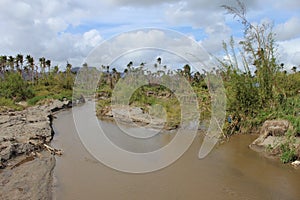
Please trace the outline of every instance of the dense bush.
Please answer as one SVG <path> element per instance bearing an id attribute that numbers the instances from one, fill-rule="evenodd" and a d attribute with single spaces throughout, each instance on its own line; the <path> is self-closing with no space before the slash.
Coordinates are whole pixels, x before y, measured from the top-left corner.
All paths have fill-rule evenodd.
<path id="1" fill-rule="evenodd" d="M 0 97 L 3 97 L 9 99 L 13 99 L 14 101 L 18 101 L 25 100 L 34 96 L 32 89 L 27 83 L 28 82 L 24 81 L 20 74 L 15 72 L 7 72 L 4 76 L 4 80 L 1 80 L 0 78 Z"/>

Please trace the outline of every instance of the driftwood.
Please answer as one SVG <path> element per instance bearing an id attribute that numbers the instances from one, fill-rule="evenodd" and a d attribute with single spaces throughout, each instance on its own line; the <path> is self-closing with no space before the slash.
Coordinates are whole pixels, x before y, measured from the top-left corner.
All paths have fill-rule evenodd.
<path id="1" fill-rule="evenodd" d="M 32 156 L 28 156 L 22 160 L 11 167 L 11 169 L 13 169 L 21 165 L 22 164 L 23 164 L 30 161 L 34 160 L 34 156 L 30 155 Z"/>
<path id="2" fill-rule="evenodd" d="M 44 147 L 53 154 L 55 155 L 59 155 L 59 156 L 63 154 L 63 151 L 60 149 L 56 149 L 52 147 L 48 146 L 50 145 L 44 144 Z"/>

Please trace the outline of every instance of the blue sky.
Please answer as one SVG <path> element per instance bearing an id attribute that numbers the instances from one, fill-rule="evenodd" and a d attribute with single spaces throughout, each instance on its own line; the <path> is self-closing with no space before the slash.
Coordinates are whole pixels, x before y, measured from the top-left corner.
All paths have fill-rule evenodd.
<path id="1" fill-rule="evenodd" d="M 236 0 L 184 0 L 180 1 L 172 0 L 89 0 L 50 0 L 0 0 L 0 36 L 0 55 L 32 54 L 36 59 L 42 56 L 52 60 L 53 64 L 64 66 L 68 60 L 75 66 L 80 66 L 89 53 L 102 42 L 116 35 L 136 29 L 147 27 L 153 27 L 170 29 L 185 34 L 200 44 L 209 52 L 215 55 L 220 55 L 223 40 L 227 41 L 232 34 L 238 41 L 242 35 L 242 26 L 230 15 L 226 15 L 226 11 L 220 5 L 236 5 Z M 266 20 L 274 23 L 274 31 L 277 35 L 278 50 L 280 61 L 286 63 L 287 67 L 294 65 L 300 66 L 300 0 L 283 0 L 245 1 L 248 19 L 253 23 L 259 23 Z M 123 45 L 134 43 L 129 39 L 143 41 L 132 37 L 127 38 L 123 37 L 124 41 L 119 42 Z M 146 36 L 152 38 L 154 44 L 156 35 Z"/>

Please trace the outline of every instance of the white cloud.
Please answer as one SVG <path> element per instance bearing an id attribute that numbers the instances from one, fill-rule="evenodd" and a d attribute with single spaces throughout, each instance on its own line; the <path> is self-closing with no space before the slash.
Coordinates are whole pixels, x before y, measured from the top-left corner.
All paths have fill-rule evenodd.
<path id="1" fill-rule="evenodd" d="M 4 1 L 6 0 L 0 2 L 0 12 L 1 22 L 0 37 L 0 54 L 15 55 L 18 53 L 29 54 L 33 55 L 36 58 L 43 56 L 52 60 L 55 62 L 62 62 L 79 57 L 86 56 L 93 47 L 103 39 L 96 30 L 86 30 L 81 34 L 64 33 L 68 26 L 76 25 L 80 20 L 84 20 L 83 13 L 88 13 L 81 9 L 81 5 L 73 1 L 58 1 L 60 0 L 44 1 L 36 0 L 35 2 L 31 1 Z"/>
<path id="2" fill-rule="evenodd" d="M 180 27 L 188 27 L 201 32 L 202 37 L 200 42 L 209 52 L 214 53 L 221 50 L 222 40 L 227 40 L 231 34 L 236 34 L 236 25 L 232 25 L 233 19 L 225 15 L 225 11 L 219 6 L 225 3 L 228 5 L 236 5 L 236 0 L 230 0 L 225 2 L 222 0 L 183 0 L 179 1 L 175 0 L 147 0 L 143 1 L 137 0 L 87 0 L 83 1 L 79 0 L 64 0 L 66 1 L 54 0 L 49 1 L 41 0 L 0 0 L 0 25 L 2 28 L 0 30 L 0 54 L 15 55 L 18 53 L 30 54 L 36 57 L 44 56 L 52 60 L 65 63 L 66 60 L 76 60 L 75 67 L 81 63 L 80 59 L 84 58 L 92 48 L 104 38 L 108 38 L 117 33 L 143 27 L 158 27 L 175 28 L 181 31 Z M 299 8 L 299 1 L 295 0 L 281 1 L 278 0 L 274 1 L 269 0 L 263 1 L 254 0 L 250 1 L 243 0 L 252 17 L 259 13 L 260 18 L 266 10 L 273 15 L 268 18 L 277 17 L 277 13 L 283 8 L 288 11 Z M 299 38 L 299 21 L 300 17 L 298 13 L 293 11 L 293 19 L 288 15 L 284 15 L 287 20 L 285 23 L 278 25 L 277 32 L 280 40 L 287 40 Z M 128 36 L 129 40 L 134 44 L 134 38 L 138 42 L 142 42 L 137 38 L 142 38 L 150 44 L 152 42 L 169 44 L 160 37 L 158 33 L 143 34 L 132 37 Z M 194 31 L 194 37 L 199 40 L 198 33 Z"/>
<path id="3" fill-rule="evenodd" d="M 287 0 L 283 1 L 279 1 L 273 2 L 278 9 L 283 9 L 294 10 L 298 10 L 300 7 L 300 1 L 298 0 Z"/>
<path id="4" fill-rule="evenodd" d="M 68 25 L 63 19 L 59 18 L 51 18 L 47 19 L 47 22 L 46 22 L 50 29 L 55 32 L 59 32 L 65 30 L 68 26 Z"/>
<path id="5" fill-rule="evenodd" d="M 279 47 L 280 61 L 281 63 L 282 61 L 289 70 L 293 65 L 300 66 L 300 38 L 296 38 L 296 39 L 289 40 L 287 41 L 279 42 Z"/>
<path id="6" fill-rule="evenodd" d="M 98 67 L 102 65 L 111 65 L 111 62 L 115 62 L 113 67 L 121 68 L 127 65 L 130 61 L 134 61 L 136 65 L 140 64 L 141 62 L 150 63 L 154 63 L 157 57 L 161 57 L 163 61 L 163 64 L 174 67 L 183 67 L 177 64 L 190 62 L 194 64 L 199 64 L 200 61 L 204 63 L 208 62 L 209 56 L 205 50 L 195 41 L 190 38 L 170 30 L 150 29 L 143 29 L 124 33 L 105 42 L 95 49 L 92 54 L 88 57 L 86 61 L 89 65 Z"/>
<path id="7" fill-rule="evenodd" d="M 98 43 L 100 43 L 102 39 L 98 31 L 94 29 L 93 29 L 89 31 L 84 33 L 83 36 L 83 44 L 87 46 L 94 47 L 98 45 L 100 44 Z"/>
<path id="8" fill-rule="evenodd" d="M 277 35 L 277 39 L 280 40 L 286 40 L 293 39 L 297 37 L 300 37 L 300 19 L 295 17 L 293 17 L 284 23 L 280 24 L 279 24 L 276 26 L 274 30 Z"/>
<path id="9" fill-rule="evenodd" d="M 77 66 L 81 64 L 90 51 L 102 41 L 102 38 L 97 30 L 91 30 L 81 34 L 77 34 L 63 33 L 44 44 L 45 46 L 43 54 L 47 55 L 53 58 L 53 60 L 64 65 L 64 63 L 73 61 L 74 66 Z"/>
<path id="10" fill-rule="evenodd" d="M 109 0 L 107 1 L 117 5 L 128 6 L 140 6 L 144 7 L 149 6 L 155 6 L 159 7 L 159 5 L 166 3 L 175 3 L 179 1 L 177 0 L 167 0 L 163 1 L 159 0 Z"/>
<path id="11" fill-rule="evenodd" d="M 213 54 L 218 52 L 222 50 L 223 48 L 222 42 L 224 41 L 228 41 L 230 37 L 231 33 L 231 29 L 223 23 L 220 22 L 213 25 L 209 26 L 205 29 L 205 31 L 208 35 L 208 38 L 207 38 L 202 41 L 201 42 L 208 52 L 213 53 Z"/>

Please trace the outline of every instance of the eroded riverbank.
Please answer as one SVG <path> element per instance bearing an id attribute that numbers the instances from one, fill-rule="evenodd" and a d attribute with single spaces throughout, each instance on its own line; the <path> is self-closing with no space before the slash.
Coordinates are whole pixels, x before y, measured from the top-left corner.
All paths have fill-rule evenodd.
<path id="1" fill-rule="evenodd" d="M 54 120 L 55 136 L 51 144 L 57 148 L 64 148 L 64 156 L 58 157 L 54 172 L 57 182 L 55 193 L 56 199 L 115 199 L 146 199 L 223 199 L 249 199 L 253 200 L 268 199 L 298 199 L 300 195 L 300 171 L 292 168 L 291 166 L 282 164 L 277 160 L 270 160 L 253 151 L 248 146 L 259 136 L 255 135 L 237 135 L 232 137 L 229 142 L 221 145 L 216 148 L 203 160 L 199 160 L 197 156 L 202 142 L 203 136 L 200 132 L 189 149 L 183 156 L 170 166 L 155 172 L 144 174 L 132 174 L 124 173 L 111 169 L 100 163 L 89 154 L 82 144 L 76 131 L 71 111 L 66 111 L 58 114 L 58 119 Z M 101 121 L 102 125 L 116 142 L 131 151 L 143 152 L 159 148 L 159 144 L 163 146 L 171 140 L 173 136 L 170 134 L 160 134 L 147 145 L 139 145 L 135 142 L 127 143 L 123 143 L 123 137 L 118 136 L 121 134 L 115 124 Z"/>
<path id="2" fill-rule="evenodd" d="M 70 102 L 67 101 L 63 102 L 56 100 L 52 100 L 48 104 L 31 107 L 22 111 L 11 111 L 0 113 L 0 164 L 1 168 L 0 177 L 0 199 L 6 200 L 35 199 L 43 199 L 47 200 L 52 198 L 52 193 L 53 171 L 55 164 L 55 159 L 53 154 L 45 150 L 50 147 L 44 146 L 51 141 L 54 133 L 52 127 L 52 123 L 55 112 L 70 106 Z"/>

